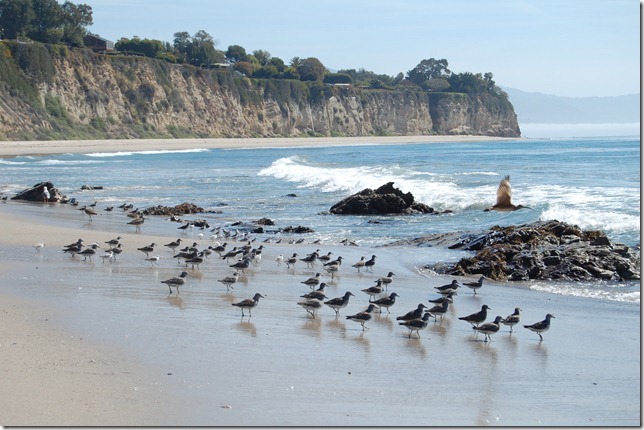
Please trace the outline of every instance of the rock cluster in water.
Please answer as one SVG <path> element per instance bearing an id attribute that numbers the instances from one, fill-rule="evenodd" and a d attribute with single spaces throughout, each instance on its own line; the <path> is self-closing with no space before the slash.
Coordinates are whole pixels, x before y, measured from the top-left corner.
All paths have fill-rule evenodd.
<path id="1" fill-rule="evenodd" d="M 433 264 L 426 267 L 439 273 L 458 276 L 480 274 L 494 280 L 524 281 L 529 280 L 553 280 L 576 281 L 601 280 L 640 280 L 640 253 L 623 244 L 612 243 L 601 231 L 582 231 L 579 227 L 553 220 L 523 225 L 503 227 L 495 226 L 485 233 L 455 234 L 439 234 L 407 241 L 408 244 L 427 245 L 442 245 L 452 249 L 475 251 L 475 256 L 462 259 L 455 264 Z"/>
<path id="2" fill-rule="evenodd" d="M 383 215 L 406 214 L 435 214 L 439 213 L 432 208 L 422 203 L 416 202 L 411 192 L 404 193 L 393 186 L 393 182 L 389 182 L 375 190 L 369 188 L 365 189 L 342 200 L 334 205 L 330 209 L 330 213 L 334 214 L 351 215 Z"/>
<path id="3" fill-rule="evenodd" d="M 144 215 L 152 215 L 175 216 L 179 216 L 187 214 L 202 213 L 204 212 L 204 209 L 194 204 L 190 203 L 182 203 L 175 206 L 164 206 L 160 205 L 152 207 L 147 208 L 141 211 Z"/>

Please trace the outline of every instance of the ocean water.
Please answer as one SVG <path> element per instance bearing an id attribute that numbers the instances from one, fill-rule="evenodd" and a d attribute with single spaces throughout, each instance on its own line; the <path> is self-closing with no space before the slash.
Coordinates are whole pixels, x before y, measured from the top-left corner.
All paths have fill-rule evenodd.
<path id="1" fill-rule="evenodd" d="M 97 209 L 128 203 L 140 208 L 189 202 L 214 212 L 191 217 L 205 219 L 213 226 L 228 226 L 236 221 L 249 222 L 265 217 L 274 220 L 276 227 L 303 226 L 313 229 L 314 233 L 298 236 L 334 245 L 347 238 L 361 245 L 380 246 L 396 240 L 455 231 L 480 231 L 496 225 L 515 225 L 553 219 L 577 225 L 582 229 L 603 230 L 612 241 L 634 246 L 640 244 L 640 137 L 598 138 L 533 139 L 456 143 L 249 149 L 224 150 L 199 148 L 197 140 L 193 150 L 48 155 L 0 159 L 0 193 L 12 194 L 42 181 L 50 181 L 64 194 L 86 204 L 97 202 Z M 365 188 L 376 188 L 388 182 L 438 211 L 451 210 L 450 214 L 410 216 L 332 216 L 327 212 L 334 203 Z M 624 301 L 639 301 L 639 283 L 586 283 L 567 285 L 534 282 L 527 287 L 555 293 Z M 506 175 L 510 175 L 514 202 L 532 208 L 509 213 L 483 212 L 484 208 L 494 203 L 497 184 Z M 77 218 L 77 211 L 52 212 L 50 222 L 64 223 Z M 441 250 L 446 259 L 458 260 L 462 254 Z M 156 232 L 146 225 L 146 233 L 167 234 L 168 226 L 164 225 Z M 81 185 L 102 186 L 103 190 L 81 190 Z M 120 223 L 113 226 L 115 233 L 123 227 Z"/>

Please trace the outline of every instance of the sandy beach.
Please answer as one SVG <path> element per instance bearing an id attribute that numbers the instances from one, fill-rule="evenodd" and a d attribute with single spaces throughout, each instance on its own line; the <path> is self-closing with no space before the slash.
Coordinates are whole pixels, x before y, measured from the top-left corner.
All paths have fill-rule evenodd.
<path id="1" fill-rule="evenodd" d="M 22 155 L 38 155 L 51 154 L 109 152 L 157 150 L 182 150 L 200 148 L 238 149 L 314 146 L 385 144 L 422 143 L 449 142 L 473 142 L 516 138 L 492 138 L 485 136 L 365 136 L 363 137 L 330 138 L 322 137 L 292 138 L 219 138 L 197 139 L 135 139 L 113 140 L 95 140 L 87 141 L 75 140 L 53 141 L 6 141 L 0 142 L 0 157 L 8 157 Z"/>
<path id="2" fill-rule="evenodd" d="M 260 265 L 250 268 L 230 293 L 217 280 L 231 273 L 227 263 L 212 258 L 197 269 L 177 264 L 170 249 L 161 246 L 178 238 L 176 225 L 160 217 L 146 221 L 154 235 L 125 228 L 126 214 L 118 213 L 91 221 L 69 205 L 14 202 L 0 203 L 3 238 L 0 248 L 0 347 L 2 375 L 0 425 L 19 426 L 453 426 L 640 426 L 640 305 L 549 294 L 528 289 L 527 285 L 489 282 L 475 296 L 470 290 L 460 293 L 447 315 L 412 337 L 395 318 L 436 296 L 434 288 L 451 280 L 419 271 L 429 251 L 402 247 L 372 248 L 343 246 L 339 244 L 267 244 Z M 355 295 L 338 318 L 325 306 L 313 320 L 296 303 L 309 288 L 300 283 L 321 268 L 302 265 L 291 271 L 275 263 L 276 256 L 311 253 L 316 247 L 344 257 L 348 262 L 336 278 L 325 277 L 329 299 L 353 290 Z M 87 142 L 76 148 L 71 142 L 1 143 L 0 155 L 134 150 L 201 147 L 241 144 L 235 140 L 123 141 Z M 542 342 L 536 334 L 516 325 L 512 334 L 505 326 L 487 342 L 459 317 L 477 311 L 485 303 L 491 308 L 489 320 L 522 307 L 522 324 L 535 323 L 549 313 L 557 315 Z M 368 298 L 362 291 L 390 269 L 397 274 L 389 290 L 400 295 L 390 312 L 376 313 L 363 332 L 360 325 L 344 317 L 366 309 Z M 60 250 L 78 238 L 101 244 L 119 235 L 126 250 L 113 262 L 70 257 Z M 171 294 L 160 281 L 176 275 L 183 269 L 192 275 L 180 294 Z M 257 292 L 266 296 L 246 319 L 232 304 Z M 375 253 L 380 258 L 374 272 L 352 270 L 351 263 Z M 159 244 L 160 264 L 152 266 L 137 249 L 152 242 Z M 182 233 L 186 242 L 198 241 L 203 248 L 213 243 L 194 232 Z M 243 145 L 267 145 L 265 140 L 244 139 Z M 289 140 L 282 144 L 305 145 L 314 139 Z M 353 144 L 373 143 L 381 138 L 358 138 Z M 421 139 L 405 137 L 393 141 L 408 142 Z M 46 244 L 41 251 L 33 249 L 38 241 Z M 61 221 L 52 221 L 53 213 L 62 213 Z"/>

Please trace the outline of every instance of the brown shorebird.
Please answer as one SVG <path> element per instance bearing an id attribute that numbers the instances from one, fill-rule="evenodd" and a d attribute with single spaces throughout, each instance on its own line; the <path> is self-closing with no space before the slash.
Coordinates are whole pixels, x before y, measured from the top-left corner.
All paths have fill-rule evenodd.
<path id="1" fill-rule="evenodd" d="M 133 219 L 133 220 L 127 223 L 127 224 L 136 226 L 135 227 L 137 232 L 140 232 L 141 230 L 140 226 L 144 223 L 144 217 L 142 216 L 140 216 Z"/>
<path id="2" fill-rule="evenodd" d="M 345 307 L 348 303 L 351 296 L 355 296 L 351 292 L 347 291 L 344 296 L 331 299 L 323 303 L 331 308 L 335 311 L 336 319 L 339 315 L 339 310 Z"/>
<path id="3" fill-rule="evenodd" d="M 237 282 L 239 278 L 239 273 L 234 271 L 233 275 L 217 280 L 222 283 L 226 286 L 227 290 L 227 291 Z"/>
<path id="4" fill-rule="evenodd" d="M 324 300 L 328 298 L 324 293 L 324 289 L 326 288 L 327 284 L 323 282 L 319 285 L 318 289 L 302 295 L 300 297 L 308 299 Z"/>
<path id="5" fill-rule="evenodd" d="M 236 303 L 232 303 L 232 305 L 241 308 L 242 312 L 242 317 L 245 316 L 244 311 L 244 309 L 248 309 L 249 313 L 249 316 L 253 316 L 251 312 L 252 308 L 256 307 L 260 298 L 264 298 L 264 296 L 259 293 L 256 293 L 253 297 L 253 298 L 246 299 Z"/>
<path id="6" fill-rule="evenodd" d="M 427 312 L 420 318 L 414 319 L 406 321 L 399 322 L 399 326 L 400 325 L 404 326 L 409 329 L 408 337 L 410 338 L 413 331 L 415 330 L 420 339 L 419 331 L 427 327 L 428 323 L 428 319 L 433 315 Z"/>
<path id="7" fill-rule="evenodd" d="M 550 327 L 550 322 L 551 318 L 555 318 L 555 316 L 549 313 L 548 313 L 543 321 L 541 321 L 531 325 L 524 325 L 524 327 L 538 334 L 540 338 L 540 340 L 543 340 L 541 333 L 547 331 Z"/>
<path id="8" fill-rule="evenodd" d="M 302 307 L 310 314 L 312 318 L 316 318 L 316 314 L 318 310 L 322 307 L 322 302 L 319 301 L 315 299 L 309 299 L 303 301 L 297 302 L 298 305 Z"/>
<path id="9" fill-rule="evenodd" d="M 370 304 L 367 309 L 354 315 L 346 316 L 346 320 L 347 319 L 358 322 L 362 325 L 363 332 L 366 329 L 365 324 L 367 322 L 372 318 L 371 312 L 374 310 L 375 306 L 374 304 Z"/>
<path id="10" fill-rule="evenodd" d="M 421 303 L 419 303 L 417 308 L 409 312 L 402 316 L 399 316 L 395 319 L 398 320 L 409 321 L 415 319 L 420 319 L 423 315 L 423 309 L 427 308 L 428 307 Z"/>
<path id="11" fill-rule="evenodd" d="M 487 312 L 490 308 L 484 304 L 479 312 L 474 313 L 470 315 L 458 318 L 459 320 L 463 320 L 468 322 L 472 324 L 473 326 L 477 326 L 485 321 L 487 316 Z"/>
<path id="12" fill-rule="evenodd" d="M 450 302 L 449 300 L 445 300 L 440 304 L 438 304 L 424 312 L 429 313 L 434 317 L 436 323 L 437 319 L 437 316 L 440 316 L 442 322 L 444 314 L 448 312 L 448 310 Z"/>
<path id="13" fill-rule="evenodd" d="M 184 271 L 177 277 L 170 278 L 168 279 L 160 282 L 164 283 L 168 286 L 170 294 L 172 294 L 172 287 L 173 285 L 176 289 L 178 294 L 180 293 L 179 288 L 181 286 L 185 284 L 186 279 L 185 278 L 190 275 L 185 271 Z"/>
<path id="14" fill-rule="evenodd" d="M 471 282 L 464 282 L 463 285 L 473 290 L 474 294 L 476 294 L 477 289 L 481 288 L 483 286 L 483 282 L 485 278 L 486 277 L 482 276 L 477 280 L 479 281 Z"/>
<path id="15" fill-rule="evenodd" d="M 500 181 L 497 191 L 497 200 L 495 204 L 485 209 L 484 211 L 490 211 L 494 210 L 499 211 L 514 211 L 523 208 L 531 208 L 521 205 L 515 205 L 511 203 L 511 196 L 512 192 L 510 182 L 510 176 L 508 175 Z"/>
<path id="16" fill-rule="evenodd" d="M 77 209 L 82 211 L 87 215 L 88 215 L 90 223 L 92 220 L 92 216 L 97 215 L 97 214 L 93 209 L 86 207 L 88 206 L 82 206 L 84 207 Z"/>
<path id="17" fill-rule="evenodd" d="M 396 297 L 399 297 L 397 293 L 393 292 L 388 296 L 384 297 L 383 297 L 372 302 L 374 304 L 379 307 L 380 312 L 383 307 L 387 309 L 388 313 L 390 313 L 389 308 L 395 304 Z"/>
<path id="18" fill-rule="evenodd" d="M 490 335 L 499 331 L 500 328 L 499 323 L 504 319 L 500 316 L 497 316 L 493 322 L 490 322 L 473 327 L 474 330 L 478 332 L 484 333 L 485 336 L 484 341 L 487 342 L 488 340 L 491 341 Z"/>
<path id="19" fill-rule="evenodd" d="M 510 327 L 510 333 L 514 332 L 513 331 L 513 326 L 520 322 L 520 315 L 521 309 L 517 307 L 516 309 L 515 307 L 514 313 L 510 315 L 501 321 L 501 323 Z"/>

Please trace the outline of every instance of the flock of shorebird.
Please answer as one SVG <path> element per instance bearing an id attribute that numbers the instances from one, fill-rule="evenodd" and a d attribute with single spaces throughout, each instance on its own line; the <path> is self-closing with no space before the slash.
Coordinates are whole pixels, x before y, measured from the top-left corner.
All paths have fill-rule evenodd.
<path id="1" fill-rule="evenodd" d="M 163 245 L 183 267 L 179 275 L 160 281 L 168 287 L 169 294 L 180 293 L 180 288 L 186 283 L 191 271 L 197 270 L 215 253 L 218 259 L 225 261 L 234 273 L 216 280 L 227 288 L 227 293 L 246 274 L 246 270 L 258 268 L 263 254 L 264 245 L 254 246 L 255 238 L 246 233 L 222 227 L 211 228 L 209 238 L 213 243 L 199 250 L 199 244 L 195 241 L 189 246 L 181 247 L 185 239 L 179 238 Z M 321 268 L 313 276 L 300 282 L 311 290 L 301 295 L 297 303 L 313 318 L 317 318 L 317 312 L 325 306 L 333 310 L 337 319 L 354 295 L 350 290 L 340 297 L 327 298 L 325 290 L 329 285 L 321 281 L 322 271 L 330 275 L 332 283 L 342 267 L 343 257 L 332 258 L 332 252 L 323 253 L 318 249 L 303 256 L 295 252 L 288 256 L 281 254 L 275 258 L 276 264 L 294 272 L 296 265 L 306 264 L 306 269 L 314 269 L 318 264 Z M 395 318 L 399 325 L 408 329 L 408 338 L 414 333 L 420 338 L 420 331 L 427 327 L 431 318 L 436 323 L 443 320 L 461 285 L 454 279 L 451 283 L 435 288 L 439 298 L 429 300 L 430 306 L 419 303 L 417 308 Z M 388 293 L 387 289 L 393 282 L 395 274 L 390 272 L 385 276 L 375 278 L 373 286 L 360 290 L 369 296 L 367 308 L 355 314 L 346 316 L 346 319 L 360 323 L 363 331 L 367 329 L 366 323 L 372 319 L 372 315 L 377 309 L 381 314 L 383 308 L 389 313 L 399 295 L 395 292 Z M 491 341 L 491 335 L 500 331 L 502 325 L 508 326 L 512 334 L 514 326 L 520 322 L 521 310 L 518 306 L 508 317 L 497 316 L 493 321 L 486 322 L 489 306 L 483 305 L 480 311 L 457 319 L 470 323 L 476 334 L 483 333 L 485 342 Z M 101 246 L 96 241 L 85 247 L 83 239 L 78 240 L 64 247 L 62 252 L 91 261 Z M 105 262 L 113 263 L 123 251 L 122 236 L 105 242 L 108 247 L 99 257 Z M 241 309 L 242 317 L 252 317 L 252 310 L 258 306 L 259 301 L 264 295 L 257 293 L 252 297 L 231 304 Z M 159 248 L 156 242 L 136 249 L 145 254 L 145 261 L 157 267 L 161 257 L 156 253 Z M 376 262 L 376 254 L 369 258 L 363 257 L 349 267 L 358 273 L 365 272 L 372 273 Z M 542 341 L 542 333 L 549 329 L 552 316 L 549 312 L 544 320 L 524 327 L 536 333 Z M 461 283 L 475 294 L 483 287 L 485 277 L 481 276 L 477 281 Z M 91 218 L 96 213 L 93 205 L 79 208 Z M 184 234 L 193 227 L 195 223 L 187 222 L 178 228 Z M 204 239 L 207 223 L 201 223 L 198 238 Z M 228 249 L 228 243 L 236 240 L 239 244 Z M 301 244 L 304 240 L 291 240 L 288 244 Z M 40 251 L 45 244 L 36 244 L 36 250 Z M 132 207 L 124 204 L 120 206 L 126 211 Z M 272 238 L 266 238 L 263 243 L 270 243 Z M 134 219 L 144 219 L 135 214 Z M 506 178 L 500 184 L 505 187 Z"/>
<path id="2" fill-rule="evenodd" d="M 189 270 L 197 270 L 213 254 L 217 254 L 218 258 L 227 262 L 233 273 L 218 280 L 229 292 L 249 268 L 258 267 L 265 245 L 253 246 L 256 239 L 247 233 L 221 227 L 210 229 L 212 244 L 200 250 L 195 240 L 192 245 L 181 248 L 183 240 L 179 238 L 164 245 L 184 268 L 179 275 L 160 281 L 168 287 L 169 294 L 178 293 L 190 275 Z M 420 338 L 420 331 L 427 327 L 431 318 L 437 323 L 440 317 L 441 323 L 461 286 L 456 279 L 449 284 L 434 288 L 440 297 L 429 300 L 431 307 L 419 302 L 417 308 L 395 318 L 399 324 L 409 330 L 408 337 L 415 333 Z M 297 302 L 312 318 L 316 318 L 319 310 L 326 306 L 332 309 L 338 319 L 341 311 L 355 295 L 348 290 L 343 296 L 328 299 L 324 291 L 329 285 L 321 281 L 321 271 L 302 282 L 312 290 L 302 295 Z M 372 319 L 372 313 L 377 309 L 381 314 L 384 307 L 389 314 L 399 295 L 395 292 L 387 293 L 387 288 L 392 284 L 395 273 L 389 272 L 386 276 L 378 277 L 373 286 L 360 290 L 369 296 L 368 306 L 365 310 L 345 317 L 361 324 L 363 331 L 369 328 L 364 325 Z M 296 264 L 306 263 L 307 269 L 312 269 L 318 264 L 334 280 L 342 265 L 343 257 L 332 258 L 332 251 L 324 254 L 319 249 L 302 257 L 296 252 L 289 256 L 279 255 L 275 260 L 278 266 L 285 265 L 286 269 L 294 272 Z M 498 332 L 502 325 L 508 326 L 512 334 L 514 326 L 520 322 L 521 309 L 517 306 L 513 313 L 504 318 L 499 315 L 492 321 L 486 322 L 489 307 L 484 304 L 479 311 L 457 319 L 470 323 L 475 332 L 484 334 L 484 342 L 491 341 L 491 335 Z M 510 202 L 511 190 L 508 175 L 500 182 L 497 194 L 497 203 L 485 210 L 513 211 L 524 207 Z M 81 238 L 63 248 L 63 252 L 75 257 L 79 256 L 91 262 L 101 246 L 96 242 L 86 246 Z M 99 256 L 103 262 L 113 263 L 123 251 L 122 236 L 104 242 L 109 247 Z M 241 309 L 242 317 L 249 316 L 264 295 L 257 293 L 252 297 L 231 304 Z M 130 205 L 124 203 L 120 207 L 132 220 L 127 223 L 135 226 L 138 233 L 144 221 L 144 216 Z M 161 257 L 155 254 L 158 244 L 153 243 L 136 249 L 145 254 L 145 261 L 156 267 Z M 553 316 L 549 312 L 542 321 L 523 327 L 536 333 L 542 341 L 542 333 L 548 330 Z M 373 255 L 368 259 L 363 256 L 350 267 L 358 271 L 373 272 L 377 256 Z M 201 231 L 211 228 L 206 221 L 188 222 L 177 228 L 185 234 L 197 225 Z M 476 282 L 463 282 L 463 286 L 472 290 L 475 296 L 482 287 L 485 279 L 482 275 Z M 95 209 L 97 202 L 78 208 L 89 217 L 89 221 L 98 214 Z M 40 253 L 45 243 L 37 243 L 34 248 Z M 228 242 L 238 241 L 239 245 L 229 249 Z M 302 244 L 304 240 L 291 240 L 288 244 Z M 199 232 L 196 237 L 203 239 L 205 233 Z M 110 212 L 115 208 L 110 206 L 103 210 Z M 356 245 L 348 241 L 343 241 L 343 245 Z M 263 243 L 270 243 L 272 238 L 266 238 Z M 173 216 L 172 221 L 181 221 Z M 319 245 L 319 240 L 311 243 Z"/>

